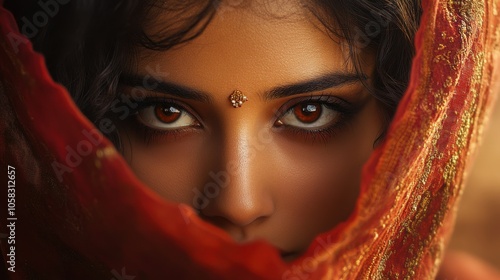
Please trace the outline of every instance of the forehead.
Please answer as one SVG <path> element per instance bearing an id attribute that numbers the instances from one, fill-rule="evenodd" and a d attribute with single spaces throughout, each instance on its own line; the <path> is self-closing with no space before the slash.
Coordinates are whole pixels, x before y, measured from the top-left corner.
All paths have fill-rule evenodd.
<path id="1" fill-rule="evenodd" d="M 333 39 L 316 17 L 311 14 L 307 8 L 294 1 L 236 1 L 223 2 L 206 28 L 197 38 L 166 51 L 156 51 L 139 49 L 139 73 L 147 65 L 160 67 L 169 80 L 211 92 L 221 91 L 226 92 L 239 88 L 248 91 L 261 91 L 273 86 L 304 80 L 328 73 L 352 70 L 345 45 L 339 44 L 343 40 Z M 165 30 L 180 26 L 202 10 L 202 6 L 185 7 L 186 9 L 155 11 L 155 16 L 146 27 L 146 31 L 151 37 L 164 36 Z"/>

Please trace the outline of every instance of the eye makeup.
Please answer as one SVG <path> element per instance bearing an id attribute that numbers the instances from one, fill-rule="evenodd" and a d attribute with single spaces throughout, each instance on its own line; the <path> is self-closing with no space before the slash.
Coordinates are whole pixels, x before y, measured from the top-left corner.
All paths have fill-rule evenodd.
<path id="1" fill-rule="evenodd" d="M 324 94 L 293 98 L 287 101 L 276 111 L 273 124 L 274 131 L 290 138 L 312 144 L 319 141 L 328 142 L 345 127 L 362 108 L 362 104 L 349 102 L 332 94 Z M 201 132 L 204 128 L 203 122 L 197 113 L 187 104 L 174 98 L 155 96 L 150 96 L 143 99 L 132 101 L 137 105 L 126 119 L 121 122 L 123 126 L 127 127 L 137 136 L 142 137 L 142 141 L 147 145 L 164 141 L 169 142 L 177 140 L 191 133 Z"/>
<path id="2" fill-rule="evenodd" d="M 204 128 L 198 116 L 187 104 L 175 99 L 164 97 L 150 96 L 140 100 L 132 100 L 137 106 L 132 110 L 130 115 L 126 119 L 121 122 L 123 126 L 130 129 L 135 135 L 142 137 L 142 141 L 147 145 L 163 141 L 169 142 L 177 140 L 185 135 L 199 131 Z"/>
<path id="3" fill-rule="evenodd" d="M 290 137 L 294 138 L 298 138 L 307 142 L 314 143 L 318 141 L 323 142 L 327 142 L 344 129 L 362 108 L 362 104 L 349 102 L 333 95 L 325 94 L 318 96 L 311 95 L 307 97 L 295 98 L 288 101 L 277 111 L 276 116 L 275 127 L 280 133 L 284 133 Z M 284 121 L 284 119 L 292 120 L 291 122 Z"/>

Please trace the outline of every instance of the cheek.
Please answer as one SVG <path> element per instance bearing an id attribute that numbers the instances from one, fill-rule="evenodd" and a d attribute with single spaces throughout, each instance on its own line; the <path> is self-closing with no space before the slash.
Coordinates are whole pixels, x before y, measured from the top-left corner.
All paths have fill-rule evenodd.
<path id="1" fill-rule="evenodd" d="M 275 149 L 276 153 L 274 157 L 281 160 L 273 165 L 279 167 L 273 171 L 280 180 L 275 182 L 274 196 L 277 197 L 277 202 L 284 210 L 282 218 L 291 221 L 300 221 L 301 226 L 297 228 L 297 235 L 308 235 L 312 238 L 319 232 L 328 230 L 340 222 L 344 221 L 351 214 L 358 196 L 362 167 L 372 152 L 374 142 L 380 133 L 382 125 L 381 120 L 373 117 L 377 116 L 375 104 L 369 104 L 367 108 L 349 128 L 339 134 L 327 144 L 320 144 L 313 146 L 300 144 L 288 141 L 279 145 L 281 149 Z"/>
<path id="2" fill-rule="evenodd" d="M 309 227 L 326 230 L 341 221 L 346 219 L 352 210 L 359 191 L 360 173 L 365 156 L 353 154 L 349 145 L 338 145 L 331 148 L 313 151 L 300 151 L 300 149 L 294 149 L 298 156 L 288 156 L 286 163 L 277 164 L 281 170 L 274 170 L 278 178 L 282 178 L 281 182 L 276 182 L 275 189 L 278 204 L 287 210 L 287 216 L 292 219 L 307 223 Z"/>
<path id="3" fill-rule="evenodd" d="M 139 139 L 135 139 L 132 135 L 129 141 L 124 141 L 124 156 L 132 169 L 139 179 L 165 199 L 190 204 L 194 193 L 195 187 L 200 186 L 207 182 L 210 168 L 205 159 L 210 156 L 206 151 L 208 150 L 203 147 L 203 139 L 200 137 L 184 137 L 182 140 L 169 143 L 153 143 L 146 145 Z M 122 135 L 122 139 L 127 139 L 127 136 Z"/>

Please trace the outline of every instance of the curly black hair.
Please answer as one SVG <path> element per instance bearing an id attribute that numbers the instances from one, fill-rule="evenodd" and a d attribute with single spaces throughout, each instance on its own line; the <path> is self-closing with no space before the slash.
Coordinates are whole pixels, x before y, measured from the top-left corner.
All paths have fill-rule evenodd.
<path id="1" fill-rule="evenodd" d="M 158 51 L 164 51 L 197 37 L 209 23 L 224 0 L 159 1 L 151 0 L 56 0 L 38 1 L 6 0 L 5 7 L 12 11 L 23 31 L 32 40 L 35 49 L 44 55 L 49 71 L 54 79 L 66 87 L 81 110 L 92 122 L 96 123 L 106 115 L 114 99 L 117 98 L 120 76 L 134 65 L 134 47 L 139 46 Z M 385 110 L 387 123 L 392 119 L 398 104 L 407 87 L 414 53 L 414 38 L 420 22 L 421 12 L 421 0 L 302 0 L 301 4 L 312 12 L 335 38 L 342 38 L 348 43 L 351 60 L 359 73 L 362 65 L 360 53 L 369 51 L 375 54 L 376 59 L 371 92 Z M 170 26 L 166 25 L 161 33 L 153 38 L 147 35 L 144 28 L 149 18 L 159 11 L 171 12 L 178 21 Z M 46 11 L 46 21 L 40 11 Z M 118 135 L 108 135 L 113 141 Z"/>

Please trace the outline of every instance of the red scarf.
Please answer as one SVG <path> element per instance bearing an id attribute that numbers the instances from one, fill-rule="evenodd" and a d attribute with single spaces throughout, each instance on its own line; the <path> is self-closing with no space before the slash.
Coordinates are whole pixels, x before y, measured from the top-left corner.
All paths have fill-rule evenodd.
<path id="1" fill-rule="evenodd" d="M 414 60 L 410 84 L 383 143 L 374 152 L 364 168 L 360 195 L 355 209 L 348 221 L 317 237 L 303 256 L 290 264 L 283 263 L 276 249 L 266 243 L 237 244 L 220 229 L 203 221 L 187 206 L 164 201 L 139 181 L 116 150 L 80 112 L 65 89 L 51 79 L 41 55 L 34 52 L 28 40 L 20 34 L 11 13 L 0 8 L 0 159 L 3 175 L 1 201 L 11 192 L 9 204 L 2 203 L 1 215 L 2 233 L 1 245 L 6 275 L 11 279 L 299 279 L 431 279 L 436 275 L 454 220 L 454 211 L 464 183 L 464 177 L 484 123 L 490 113 L 495 93 L 500 90 L 500 4 L 495 0 L 472 0 L 454 1 L 424 0 L 422 22 L 416 38 L 417 55 Z M 6 183 L 7 171 L 16 178 Z M 9 271 L 13 263 L 15 272 Z"/>

